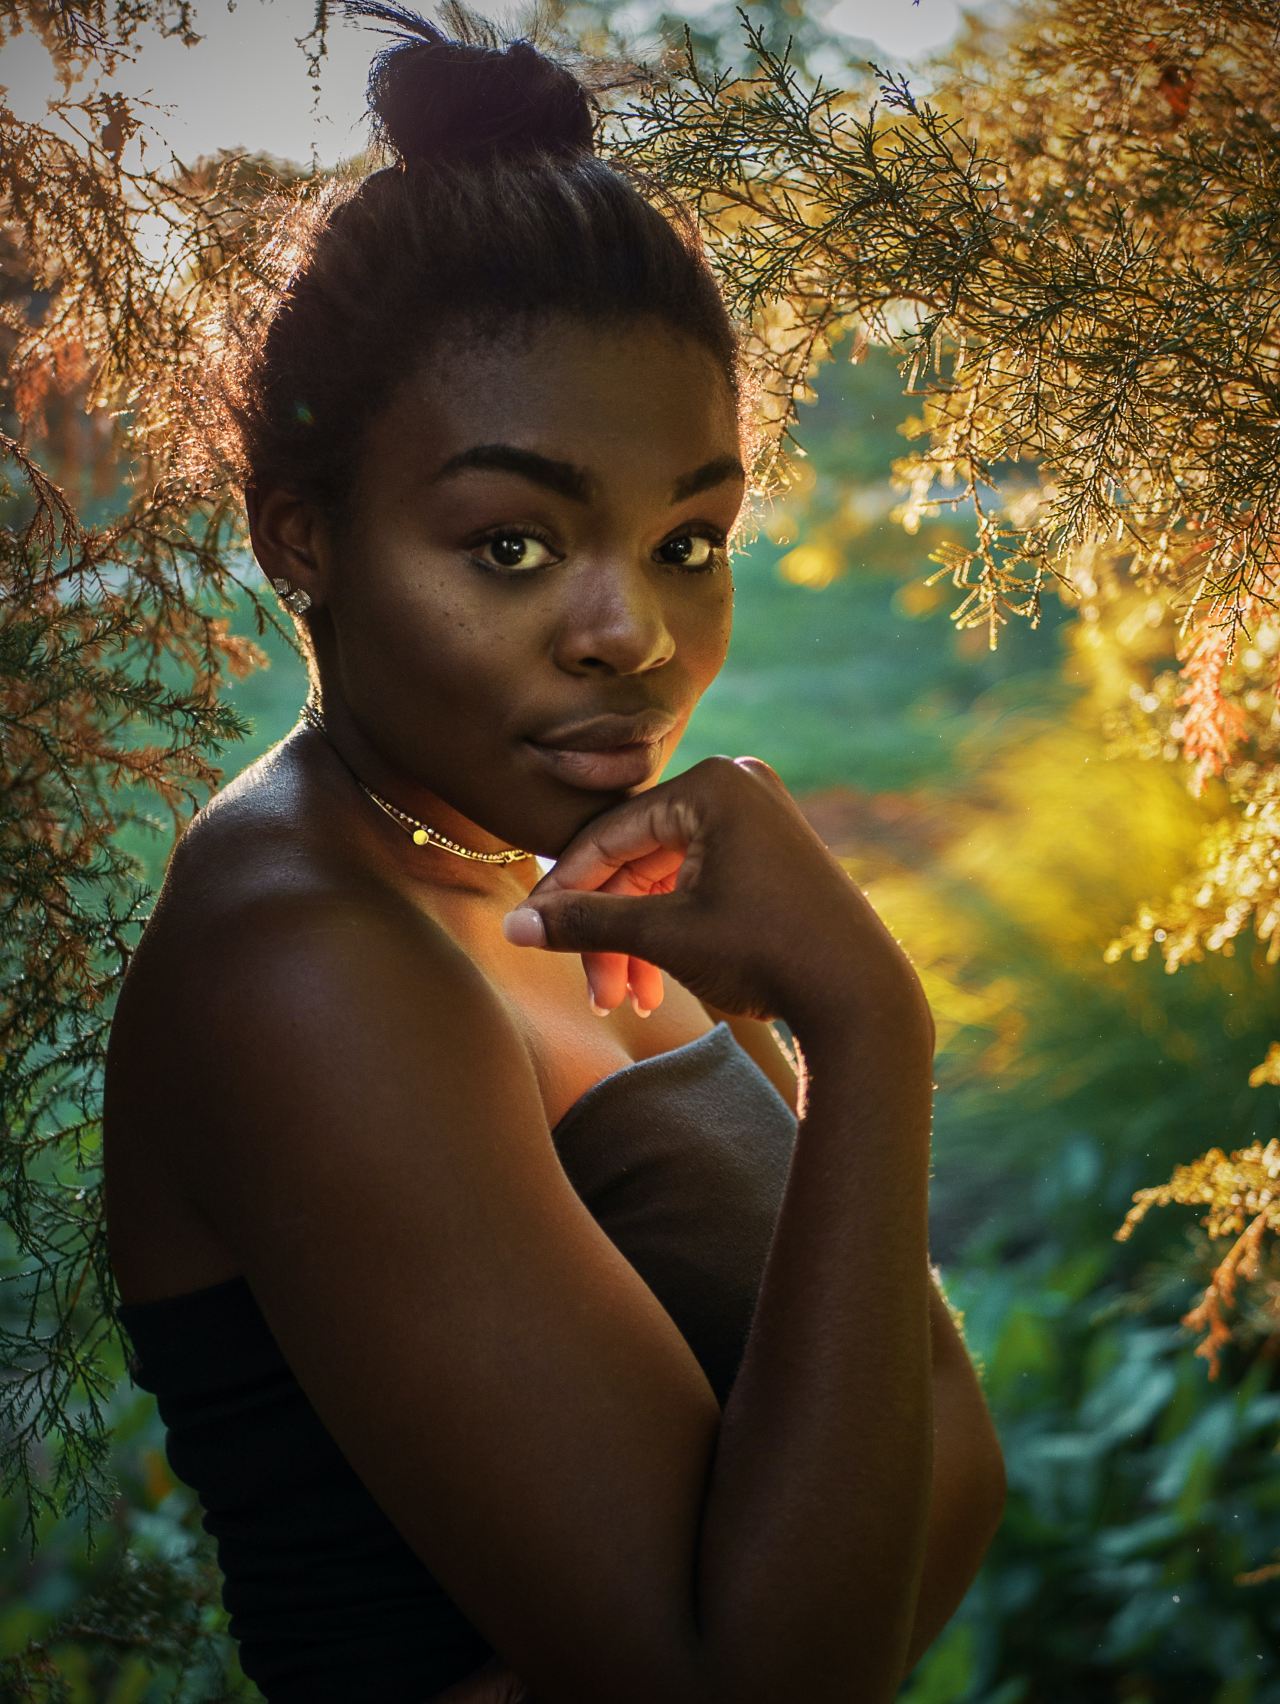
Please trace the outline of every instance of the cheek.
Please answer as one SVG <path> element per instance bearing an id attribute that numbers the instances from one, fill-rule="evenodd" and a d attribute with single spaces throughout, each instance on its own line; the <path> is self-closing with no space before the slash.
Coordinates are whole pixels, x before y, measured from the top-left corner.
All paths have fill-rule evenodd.
<path id="1" fill-rule="evenodd" d="M 700 673 L 709 679 L 718 673 L 728 654 L 733 622 L 733 583 L 726 577 L 705 604 L 696 623 L 691 626 L 688 636 L 689 655 Z"/>
<path id="2" fill-rule="evenodd" d="M 440 613 L 418 634 L 417 667 L 426 693 L 437 703 L 465 714 L 465 725 L 458 730 L 461 735 L 470 729 L 478 732 L 495 717 L 508 683 L 520 676 L 519 660 L 511 644 L 511 637 L 467 610 Z"/>
<path id="3" fill-rule="evenodd" d="M 360 632 L 364 665 L 378 674 L 390 689 L 406 686 L 433 700 L 471 705 L 491 692 L 512 666 L 513 635 L 507 622 L 495 622 L 492 612 L 478 607 L 462 577 L 441 571 L 428 561 L 408 559 L 394 572 L 391 557 L 382 562 L 380 574 L 371 575 L 353 617 Z"/>

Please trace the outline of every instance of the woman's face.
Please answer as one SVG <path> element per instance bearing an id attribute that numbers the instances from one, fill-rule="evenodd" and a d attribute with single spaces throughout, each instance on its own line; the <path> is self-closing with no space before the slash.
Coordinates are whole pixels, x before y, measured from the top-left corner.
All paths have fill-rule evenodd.
<path id="1" fill-rule="evenodd" d="M 337 708 L 399 784 L 392 802 L 479 851 L 512 844 L 551 858 L 599 811 L 658 781 L 699 699 L 723 665 L 730 638 L 733 588 L 725 547 L 744 497 L 735 405 L 712 354 L 661 322 L 645 320 L 611 328 L 553 319 L 523 337 L 456 348 L 410 376 L 363 436 L 348 525 L 319 552 L 321 597 L 312 624 L 327 716 Z M 632 752 L 557 757 L 547 742 L 576 742 L 579 723 L 648 713 L 649 726 L 605 728 L 608 740 L 651 740 Z"/>

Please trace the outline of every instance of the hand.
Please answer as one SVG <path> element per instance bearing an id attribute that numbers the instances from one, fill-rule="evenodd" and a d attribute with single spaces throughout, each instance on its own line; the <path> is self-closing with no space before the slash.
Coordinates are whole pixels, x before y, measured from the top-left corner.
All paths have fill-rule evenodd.
<path id="1" fill-rule="evenodd" d="M 661 1004 L 665 991 L 661 968 L 638 956 L 627 953 L 583 950 L 581 956 L 593 1007 L 601 1016 L 609 1015 L 629 995 L 639 1016 L 647 1016 Z M 628 860 L 612 872 L 594 891 L 632 896 L 668 893 L 674 889 L 685 854 L 679 850 L 659 845 L 651 852 Z M 580 871 L 573 890 L 591 891 L 589 878 Z M 563 858 L 555 871 L 563 876 Z"/>
<path id="2" fill-rule="evenodd" d="M 504 930 L 514 943 L 582 954 L 597 1002 L 610 1009 L 622 1001 L 628 981 L 645 1007 L 661 1000 L 660 966 L 721 1011 L 763 1018 L 781 1017 L 793 1028 L 819 1022 L 852 1003 L 874 1017 L 888 1012 L 899 1026 L 904 1018 L 927 1033 L 932 1020 L 914 967 L 846 872 L 809 825 L 775 770 L 757 758 L 717 756 L 599 814 L 582 829 L 522 905 L 504 919 Z M 538 912 L 545 940 L 524 913 Z"/>

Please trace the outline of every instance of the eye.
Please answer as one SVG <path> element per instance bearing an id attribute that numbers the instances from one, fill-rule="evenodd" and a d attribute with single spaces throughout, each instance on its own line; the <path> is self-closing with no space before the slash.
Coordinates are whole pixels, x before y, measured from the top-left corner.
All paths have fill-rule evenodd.
<path id="1" fill-rule="evenodd" d="M 716 567 L 724 559 L 725 535 L 717 532 L 701 532 L 688 530 L 669 539 L 657 548 L 660 553 L 666 553 L 665 560 L 671 565 L 691 571 L 708 571 Z"/>
<path id="2" fill-rule="evenodd" d="M 483 554 L 473 554 L 472 560 L 487 570 L 508 573 L 532 572 L 547 566 L 558 559 L 547 540 L 538 534 L 522 529 L 504 528 L 489 533 L 474 542 L 473 551 L 488 552 L 488 558 Z"/>

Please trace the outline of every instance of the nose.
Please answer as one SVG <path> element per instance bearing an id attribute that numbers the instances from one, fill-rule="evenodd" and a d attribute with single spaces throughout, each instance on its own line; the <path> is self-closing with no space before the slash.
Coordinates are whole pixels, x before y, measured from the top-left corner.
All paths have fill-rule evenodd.
<path id="1" fill-rule="evenodd" d="M 669 625 L 660 571 L 642 562 L 597 558 L 566 582 L 557 646 L 557 662 L 570 672 L 643 672 L 669 661 L 675 651 L 675 641 Z"/>

